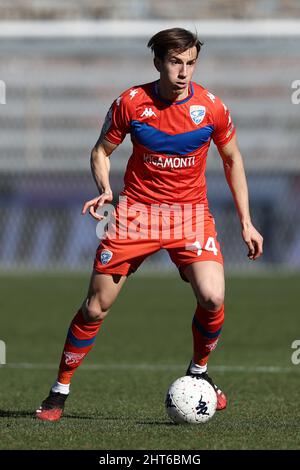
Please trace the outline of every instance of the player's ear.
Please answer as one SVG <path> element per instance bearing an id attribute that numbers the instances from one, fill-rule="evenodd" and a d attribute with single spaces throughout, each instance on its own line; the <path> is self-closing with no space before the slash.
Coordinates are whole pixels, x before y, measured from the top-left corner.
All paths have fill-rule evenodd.
<path id="1" fill-rule="evenodd" d="M 154 65 L 157 71 L 160 72 L 161 70 L 161 59 L 157 57 L 154 57 Z"/>

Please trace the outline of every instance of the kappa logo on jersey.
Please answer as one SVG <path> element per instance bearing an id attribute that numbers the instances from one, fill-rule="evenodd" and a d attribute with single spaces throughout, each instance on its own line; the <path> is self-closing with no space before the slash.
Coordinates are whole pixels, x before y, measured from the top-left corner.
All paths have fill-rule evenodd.
<path id="1" fill-rule="evenodd" d="M 145 109 L 141 115 L 141 117 L 150 117 L 154 116 L 157 117 L 155 113 L 152 109 L 153 108 L 145 108 Z"/>
<path id="2" fill-rule="evenodd" d="M 215 99 L 216 99 L 215 95 L 211 94 L 213 93 L 208 92 L 207 95 L 211 100 L 214 104 L 215 103 Z"/>
<path id="3" fill-rule="evenodd" d="M 131 101 L 138 92 L 138 90 L 134 89 L 132 89 L 129 94 L 130 95 L 130 99 Z"/>
<path id="4" fill-rule="evenodd" d="M 65 361 L 66 365 L 70 365 L 79 363 L 82 360 L 86 353 L 80 353 L 68 352 L 64 352 L 65 357 Z"/>
<path id="5" fill-rule="evenodd" d="M 190 116 L 193 121 L 196 125 L 198 125 L 202 122 L 204 118 L 206 113 L 206 109 L 205 106 L 199 105 L 192 105 L 194 106 L 190 106 Z"/>
<path id="6" fill-rule="evenodd" d="M 103 250 L 100 255 L 100 260 L 103 265 L 109 264 L 107 263 L 112 259 L 113 253 L 109 250 Z"/>

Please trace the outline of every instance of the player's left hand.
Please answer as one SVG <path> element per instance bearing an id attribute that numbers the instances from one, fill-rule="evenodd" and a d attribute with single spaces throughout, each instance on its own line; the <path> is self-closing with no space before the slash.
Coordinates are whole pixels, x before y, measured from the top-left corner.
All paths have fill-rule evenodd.
<path id="1" fill-rule="evenodd" d="M 253 223 L 249 223 L 242 225 L 242 236 L 249 249 L 247 257 L 252 260 L 255 260 L 261 256 L 263 252 L 263 239 L 262 235 L 258 232 L 252 224 Z"/>

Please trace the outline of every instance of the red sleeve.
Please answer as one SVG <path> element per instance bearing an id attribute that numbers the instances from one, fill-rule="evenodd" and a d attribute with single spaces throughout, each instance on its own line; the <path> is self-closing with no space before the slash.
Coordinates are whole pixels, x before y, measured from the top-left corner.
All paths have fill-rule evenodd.
<path id="1" fill-rule="evenodd" d="M 232 121 L 229 110 L 226 106 L 220 99 L 216 98 L 215 107 L 215 115 L 214 130 L 212 136 L 213 140 L 217 147 L 223 147 L 231 140 L 235 133 L 235 127 Z"/>
<path id="2" fill-rule="evenodd" d="M 101 136 L 108 140 L 114 144 L 120 144 L 125 138 L 126 134 L 130 132 L 130 125 L 131 121 L 130 112 L 128 104 L 128 101 L 124 99 L 124 95 L 122 95 L 116 99 L 111 106 L 106 116 L 101 132 Z"/>

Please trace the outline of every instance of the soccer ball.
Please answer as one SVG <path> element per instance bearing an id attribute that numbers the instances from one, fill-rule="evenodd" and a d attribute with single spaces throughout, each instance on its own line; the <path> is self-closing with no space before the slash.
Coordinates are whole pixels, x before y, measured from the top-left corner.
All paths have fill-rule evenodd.
<path id="1" fill-rule="evenodd" d="M 216 410 L 217 402 L 217 395 L 212 385 L 203 379 L 190 376 L 183 376 L 174 381 L 170 386 L 167 393 L 165 401 L 165 405 L 168 416 L 176 423 L 187 423 L 198 424 L 205 423 L 212 418 Z"/>

